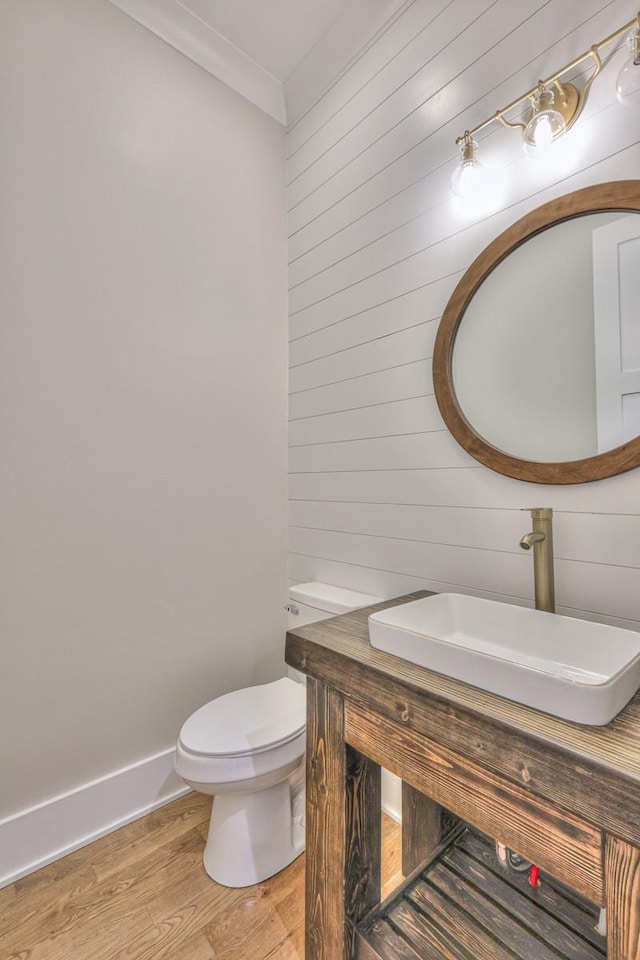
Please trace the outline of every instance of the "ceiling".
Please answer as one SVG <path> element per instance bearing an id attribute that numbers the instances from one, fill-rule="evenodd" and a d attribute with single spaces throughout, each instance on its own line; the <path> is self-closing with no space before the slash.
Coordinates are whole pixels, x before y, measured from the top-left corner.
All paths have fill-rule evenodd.
<path id="1" fill-rule="evenodd" d="M 192 12 L 279 80 L 284 81 L 340 16 L 351 0 L 181 0 L 182 5 Z"/>

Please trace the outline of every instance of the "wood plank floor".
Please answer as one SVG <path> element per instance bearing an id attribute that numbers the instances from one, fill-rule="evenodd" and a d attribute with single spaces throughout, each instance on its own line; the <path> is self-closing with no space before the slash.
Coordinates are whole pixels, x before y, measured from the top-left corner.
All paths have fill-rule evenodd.
<path id="1" fill-rule="evenodd" d="M 185 960 L 302 960 L 304 954 L 304 855 L 274 878 L 248 888 L 233 890 L 219 886 L 205 874 L 201 859 L 209 818 L 211 799 L 193 793 L 0 890 L 0 960 L 161 960 L 178 957 Z M 385 816 L 383 826 L 383 862 L 384 896 L 400 882 L 400 827 Z"/>

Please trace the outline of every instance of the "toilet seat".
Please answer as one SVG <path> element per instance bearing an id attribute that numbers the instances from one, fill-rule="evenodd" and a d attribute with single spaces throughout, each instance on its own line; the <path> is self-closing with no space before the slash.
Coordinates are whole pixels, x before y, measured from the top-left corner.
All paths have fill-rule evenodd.
<path id="1" fill-rule="evenodd" d="M 237 791 L 242 792 L 245 784 L 266 784 L 285 770 L 291 772 L 300 764 L 305 751 L 306 688 L 287 677 L 271 683 L 237 690 L 213 700 L 196 711 L 183 725 L 176 748 L 175 769 L 188 784 L 203 784 L 218 783 L 220 793 L 226 784 L 234 784 Z"/>
<path id="2" fill-rule="evenodd" d="M 180 732 L 179 745 L 183 752 L 194 757 L 217 759 L 245 758 L 281 747 L 299 737 L 304 732 L 306 719 L 306 694 L 304 686 L 287 677 L 271 683 L 235 690 L 204 705 L 185 722 Z"/>

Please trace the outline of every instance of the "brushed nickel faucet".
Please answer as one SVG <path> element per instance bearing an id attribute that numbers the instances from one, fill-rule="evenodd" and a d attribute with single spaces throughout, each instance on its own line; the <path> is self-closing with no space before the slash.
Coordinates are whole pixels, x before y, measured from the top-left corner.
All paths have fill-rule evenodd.
<path id="1" fill-rule="evenodd" d="M 535 599 L 535 609 L 555 613 L 554 563 L 553 552 L 552 518 L 553 514 L 552 508 L 532 508 L 530 511 L 533 523 L 533 530 L 522 537 L 519 544 L 522 549 L 529 550 L 533 547 Z"/>

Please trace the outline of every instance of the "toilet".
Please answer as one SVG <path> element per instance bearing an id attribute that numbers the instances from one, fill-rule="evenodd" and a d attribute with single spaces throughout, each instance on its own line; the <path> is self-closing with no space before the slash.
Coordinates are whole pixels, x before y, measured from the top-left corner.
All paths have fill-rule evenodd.
<path id="1" fill-rule="evenodd" d="M 303 676 L 290 670 L 291 675 L 272 682 L 227 693 L 204 705 L 188 718 L 181 729 L 175 755 L 175 772 L 196 791 L 215 797 L 203 857 L 204 868 L 211 878 L 227 887 L 242 887 L 263 881 L 283 869 L 304 850 L 304 773 L 306 694 Z M 316 582 L 296 585 L 289 590 L 289 627 L 298 626 L 355 610 L 379 602 L 380 598 Z"/>

